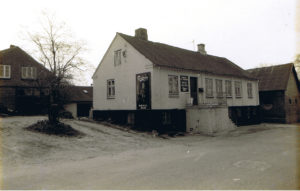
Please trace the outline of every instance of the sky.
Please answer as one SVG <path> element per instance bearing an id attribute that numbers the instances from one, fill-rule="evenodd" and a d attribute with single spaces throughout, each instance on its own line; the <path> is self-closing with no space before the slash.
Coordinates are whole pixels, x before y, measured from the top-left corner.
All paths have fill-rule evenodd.
<path id="1" fill-rule="evenodd" d="M 149 41 L 159 42 L 191 50 L 196 50 L 197 44 L 204 43 L 208 54 L 225 57 L 241 67 L 247 69 L 267 65 L 285 64 L 294 61 L 296 53 L 300 53 L 299 39 L 300 23 L 297 18 L 296 9 L 300 8 L 298 0 L 188 0 L 153 0 L 149 1 L 137 0 L 116 0 L 112 1 L 88 0 L 14 0 L 0 0 L 1 7 L 0 16 L 1 29 L 0 36 L 0 50 L 8 48 L 12 43 L 30 53 L 33 48 L 33 44 L 26 40 L 25 33 L 39 29 L 41 16 L 43 11 L 54 13 L 59 21 L 65 22 L 76 38 L 86 42 L 88 50 L 83 56 L 89 64 L 96 68 L 117 32 L 134 36 L 135 29 L 142 27 L 147 29 Z M 78 79 L 77 85 L 90 85 L 92 81 L 93 68 L 82 76 L 74 76 Z"/>

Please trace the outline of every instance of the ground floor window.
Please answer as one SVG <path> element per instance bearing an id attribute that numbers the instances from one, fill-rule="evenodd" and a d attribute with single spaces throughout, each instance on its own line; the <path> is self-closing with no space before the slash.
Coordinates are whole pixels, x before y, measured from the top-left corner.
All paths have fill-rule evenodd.
<path id="1" fill-rule="evenodd" d="M 247 88 L 248 98 L 253 98 L 252 89 L 252 83 L 247 83 Z"/>
<path id="2" fill-rule="evenodd" d="M 109 79 L 111 80 L 107 80 L 107 98 L 110 99 L 116 98 L 115 97 L 115 80 L 113 79 Z"/>
<path id="3" fill-rule="evenodd" d="M 235 94 L 237 98 L 241 98 L 242 96 L 242 85 L 240 81 L 235 81 Z"/>
<path id="4" fill-rule="evenodd" d="M 213 80 L 208 78 L 206 78 L 205 81 L 205 85 L 206 97 L 213 97 Z"/>

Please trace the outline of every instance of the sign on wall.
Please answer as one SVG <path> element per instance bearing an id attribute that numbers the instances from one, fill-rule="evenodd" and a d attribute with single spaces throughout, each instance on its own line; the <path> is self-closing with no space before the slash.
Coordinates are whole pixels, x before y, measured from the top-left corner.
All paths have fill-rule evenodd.
<path id="1" fill-rule="evenodd" d="M 143 73 L 141 74 L 137 74 L 136 77 L 136 86 L 137 104 L 137 109 L 151 109 L 151 89 L 150 78 L 151 74 L 149 73 Z"/>
<path id="2" fill-rule="evenodd" d="M 180 82 L 181 88 L 181 92 L 188 92 L 189 91 L 188 80 L 188 76 L 180 76 Z"/>

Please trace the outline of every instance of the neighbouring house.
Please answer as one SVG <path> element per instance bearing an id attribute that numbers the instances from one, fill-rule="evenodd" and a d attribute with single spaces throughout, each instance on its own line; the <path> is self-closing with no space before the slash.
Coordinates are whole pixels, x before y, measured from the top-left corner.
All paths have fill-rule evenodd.
<path id="1" fill-rule="evenodd" d="M 93 87 L 89 86 L 72 86 L 68 88 L 68 92 L 69 96 L 67 103 L 65 104 L 64 105 L 65 110 L 66 110 L 72 113 L 72 116 L 76 118 L 79 117 L 89 117 L 89 114 L 92 107 L 93 97 Z"/>
<path id="2" fill-rule="evenodd" d="M 135 31 L 135 36 L 126 35 L 121 33 L 117 33 L 93 75 L 93 117 L 97 120 L 111 120 L 120 123 L 125 123 L 137 126 L 141 126 L 160 131 L 179 131 L 212 133 L 223 130 L 231 129 L 239 125 L 259 122 L 259 111 L 258 80 L 250 75 L 249 73 L 225 58 L 210 55 L 206 53 L 204 44 L 198 45 L 198 51 L 191 51 L 160 43 L 149 41 L 146 29 L 140 28 Z"/>
<path id="3" fill-rule="evenodd" d="M 266 122 L 292 123 L 300 121 L 300 86 L 296 71 L 293 63 L 288 63 L 290 64 L 276 65 L 268 67 L 257 68 L 248 70 L 251 74 L 259 80 L 259 91 L 262 120 Z"/>
<path id="4" fill-rule="evenodd" d="M 47 110 L 47 105 L 49 98 L 49 89 L 45 85 L 46 82 L 43 79 L 47 76 L 51 74 L 44 66 L 39 63 L 28 54 L 20 48 L 11 44 L 10 48 L 0 51 L 0 112 L 8 112 L 6 111 L 15 112 L 21 114 L 36 114 L 45 113 Z"/>

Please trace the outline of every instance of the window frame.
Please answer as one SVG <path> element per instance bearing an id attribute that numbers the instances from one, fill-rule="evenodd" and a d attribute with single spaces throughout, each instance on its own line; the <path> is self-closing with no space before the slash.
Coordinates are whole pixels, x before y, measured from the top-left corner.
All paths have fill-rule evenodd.
<path id="1" fill-rule="evenodd" d="M 215 79 L 216 89 L 216 94 L 217 98 L 222 98 L 223 96 L 223 80 L 219 79 Z M 219 86 L 221 87 L 218 87 Z"/>
<path id="2" fill-rule="evenodd" d="M 115 89 L 115 79 L 108 79 L 107 82 L 107 99 L 115 99 L 115 92 L 116 94 Z"/>
<path id="3" fill-rule="evenodd" d="M 179 80 L 178 75 L 168 75 L 168 79 L 169 93 L 169 97 L 178 97 L 179 95 Z"/>
<path id="4" fill-rule="evenodd" d="M 228 98 L 232 98 L 232 81 L 230 80 L 225 80 L 225 89 L 226 97 Z"/>
<path id="5" fill-rule="evenodd" d="M 253 87 L 251 82 L 248 82 L 247 85 L 247 90 L 248 98 L 253 98 Z"/>
<path id="6" fill-rule="evenodd" d="M 205 78 L 205 88 L 206 98 L 212 98 L 214 97 L 213 92 L 213 79 L 211 78 Z"/>
<path id="7" fill-rule="evenodd" d="M 2 77 L 0 72 L 0 78 L 3 79 L 10 79 L 11 77 L 11 65 L 2 65 L 1 63 L 0 67 L 2 68 L 3 73 Z M 7 72 L 7 68 L 8 70 L 8 75 Z"/>
<path id="8" fill-rule="evenodd" d="M 33 80 L 37 79 L 37 68 L 35 67 L 22 66 L 21 69 L 21 79 L 29 79 Z"/>
<path id="9" fill-rule="evenodd" d="M 114 51 L 114 66 L 122 65 L 121 64 L 122 62 L 121 61 L 122 49 L 117 49 L 119 50 Z"/>
<path id="10" fill-rule="evenodd" d="M 238 98 L 242 98 L 242 82 L 240 81 L 235 81 L 234 85 L 235 87 L 235 97 Z M 239 95 L 238 93 L 237 89 L 238 90 L 239 88 Z"/>

